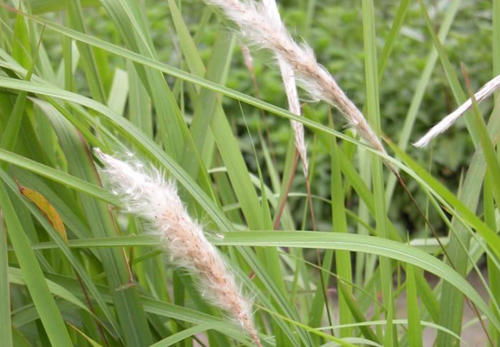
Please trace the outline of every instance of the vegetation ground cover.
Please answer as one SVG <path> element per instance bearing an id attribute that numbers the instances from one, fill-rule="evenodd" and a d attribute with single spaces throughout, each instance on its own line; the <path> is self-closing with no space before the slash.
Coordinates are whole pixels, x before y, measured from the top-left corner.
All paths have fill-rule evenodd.
<path id="1" fill-rule="evenodd" d="M 498 95 L 476 106 L 425 150 L 411 146 L 424 132 L 500 72 L 500 1 L 397 1 L 291 0 L 278 3 L 282 18 L 294 37 L 311 45 L 319 62 L 325 66 L 383 139 L 388 155 L 379 153 L 360 139 L 336 110 L 300 91 L 303 118 L 290 113 L 279 69 L 271 52 L 248 44 L 222 11 L 197 0 L 79 0 L 2 1 L 0 6 L 0 76 L 0 332 L 6 346 L 131 345 L 135 346 L 252 345 L 250 338 L 233 320 L 206 300 L 195 275 L 174 265 L 144 220 L 126 212 L 122 201 L 103 184 L 94 147 L 112 155 L 131 152 L 137 160 L 156 167 L 176 184 L 190 215 L 200 222 L 209 240 L 221 251 L 247 297 L 252 297 L 255 325 L 264 346 L 377 345 L 389 346 L 466 345 L 464 330 L 473 329 L 476 341 L 495 346 L 500 344 L 498 203 L 500 198 L 498 142 Z M 308 152 L 310 193 L 296 156 L 290 118 L 304 124 Z M 244 61 L 247 47 L 253 62 Z M 402 184 L 390 169 L 401 172 Z"/>

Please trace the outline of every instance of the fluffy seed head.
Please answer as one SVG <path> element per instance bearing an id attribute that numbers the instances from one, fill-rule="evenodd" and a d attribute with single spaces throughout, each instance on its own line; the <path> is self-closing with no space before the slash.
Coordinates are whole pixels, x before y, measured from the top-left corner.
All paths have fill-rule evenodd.
<path id="1" fill-rule="evenodd" d="M 288 64 L 303 87 L 313 98 L 322 100 L 338 108 L 352 126 L 357 130 L 361 137 L 377 150 L 385 153 L 385 149 L 377 136 L 371 128 L 361 112 L 340 88 L 331 74 L 317 62 L 316 58 L 311 48 L 305 44 L 299 44 L 293 39 L 276 13 L 269 4 L 246 0 L 205 0 L 206 3 L 216 6 L 223 10 L 227 17 L 237 24 L 241 32 L 248 40 L 256 45 L 270 50 L 277 56 Z"/>
<path id="2" fill-rule="evenodd" d="M 203 295 L 215 305 L 229 313 L 231 317 L 245 329 L 257 346 L 262 346 L 253 323 L 251 311 L 251 303 L 242 294 L 233 274 L 229 270 L 219 252 L 206 238 L 201 226 L 190 217 L 178 194 L 174 183 L 166 180 L 159 171 L 146 166 L 130 157 L 125 161 L 106 154 L 97 149 L 95 152 L 104 165 L 101 171 L 111 189 L 119 196 L 129 212 L 141 217 L 149 223 L 152 232 L 160 236 L 164 247 L 175 264 L 190 271 L 198 281 Z"/>

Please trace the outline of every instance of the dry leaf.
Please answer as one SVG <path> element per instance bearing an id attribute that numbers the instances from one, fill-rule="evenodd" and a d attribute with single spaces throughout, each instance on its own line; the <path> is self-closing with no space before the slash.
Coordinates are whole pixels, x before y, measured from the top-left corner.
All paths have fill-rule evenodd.
<path id="1" fill-rule="evenodd" d="M 67 235 L 65 227 L 63 222 L 60 216 L 57 211 L 53 206 L 43 195 L 36 191 L 27 187 L 19 185 L 19 189 L 22 195 L 23 195 L 35 204 L 43 213 L 55 229 L 61 236 L 67 242 Z"/>

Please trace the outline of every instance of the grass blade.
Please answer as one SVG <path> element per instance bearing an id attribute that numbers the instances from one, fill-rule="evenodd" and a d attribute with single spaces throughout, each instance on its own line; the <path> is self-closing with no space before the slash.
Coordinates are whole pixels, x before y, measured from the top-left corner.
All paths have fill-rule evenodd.
<path id="1" fill-rule="evenodd" d="M 7 225 L 8 233 L 24 276 L 30 294 L 47 334 L 48 338 L 53 346 L 62 347 L 71 346 L 72 343 L 63 319 L 57 306 L 53 298 L 50 293 L 44 276 L 37 261 L 34 253 L 30 246 L 30 241 L 24 233 L 22 226 L 15 211 L 9 196 L 6 191 L 3 183 L 0 183 L 0 200 L 6 225 Z"/>

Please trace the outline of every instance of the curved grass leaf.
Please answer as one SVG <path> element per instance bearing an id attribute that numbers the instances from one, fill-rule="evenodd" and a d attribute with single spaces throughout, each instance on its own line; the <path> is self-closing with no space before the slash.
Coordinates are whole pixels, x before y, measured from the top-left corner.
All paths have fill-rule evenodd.
<path id="1" fill-rule="evenodd" d="M 211 241 L 218 246 L 274 247 L 313 248 L 341 250 L 373 254 L 397 260 L 416 266 L 441 278 L 453 285 L 472 301 L 488 318 L 494 326 L 500 329 L 500 321 L 484 301 L 477 291 L 461 276 L 447 264 L 419 249 L 402 243 L 377 237 L 354 234 L 327 232 L 246 231 L 227 233 L 222 239 L 216 238 Z M 82 240 L 69 241 L 69 247 L 120 247 L 153 246 L 158 244 L 158 239 L 153 236 L 131 236 L 124 237 Z M 37 248 L 49 248 L 54 246 L 48 243 L 33 246 Z"/>

